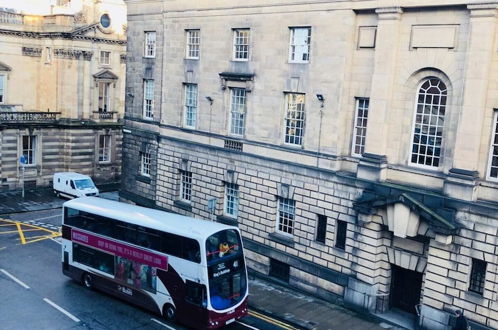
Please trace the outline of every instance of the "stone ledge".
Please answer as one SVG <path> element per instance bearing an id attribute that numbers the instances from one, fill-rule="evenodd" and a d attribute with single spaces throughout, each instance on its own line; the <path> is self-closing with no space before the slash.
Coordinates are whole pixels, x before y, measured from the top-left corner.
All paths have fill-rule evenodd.
<path id="1" fill-rule="evenodd" d="M 192 210 L 192 205 L 190 203 L 183 201 L 179 200 L 175 200 L 173 204 L 177 207 L 184 210 L 191 212 Z"/>

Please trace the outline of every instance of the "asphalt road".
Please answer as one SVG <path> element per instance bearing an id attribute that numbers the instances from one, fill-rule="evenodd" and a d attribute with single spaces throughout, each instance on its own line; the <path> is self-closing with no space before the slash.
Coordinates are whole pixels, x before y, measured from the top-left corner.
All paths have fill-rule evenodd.
<path id="1" fill-rule="evenodd" d="M 134 329 L 186 329 L 177 325 L 166 322 L 159 316 L 100 292 L 87 289 L 62 274 L 61 263 L 61 249 L 57 238 L 50 238 L 53 233 L 57 232 L 61 222 L 61 209 L 14 214 L 5 216 L 0 222 L 0 328 L 5 329 L 117 329 L 121 330 Z M 290 326 L 257 313 L 252 314 L 224 329 L 295 329 Z M 15 224 L 7 220 L 21 221 L 34 227 L 22 226 L 23 240 Z"/>

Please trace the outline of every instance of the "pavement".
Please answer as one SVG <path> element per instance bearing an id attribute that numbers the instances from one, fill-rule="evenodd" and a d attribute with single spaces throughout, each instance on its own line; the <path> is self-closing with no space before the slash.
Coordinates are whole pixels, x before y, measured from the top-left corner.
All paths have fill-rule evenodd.
<path id="1" fill-rule="evenodd" d="M 343 307 L 340 303 L 332 303 L 296 290 L 290 287 L 283 285 L 264 277 L 251 273 L 249 281 L 249 308 L 257 313 L 262 313 L 289 324 L 298 329 L 336 329 L 347 330 L 402 329 L 372 316 L 356 312 Z M 66 200 L 55 197 L 52 190 L 47 188 L 39 188 L 35 190 L 27 190 L 23 199 L 20 191 L 14 192 L 0 192 L 0 215 L 5 214 L 36 211 L 61 207 Z M 101 197 L 116 200 L 119 194 L 115 191 L 106 191 L 106 187 L 99 187 L 101 191 Z"/>

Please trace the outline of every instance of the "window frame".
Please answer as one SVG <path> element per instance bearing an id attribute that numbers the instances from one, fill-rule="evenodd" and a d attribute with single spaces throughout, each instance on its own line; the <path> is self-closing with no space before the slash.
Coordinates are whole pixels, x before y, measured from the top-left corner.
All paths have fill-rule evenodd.
<path id="1" fill-rule="evenodd" d="M 144 31 L 144 50 L 143 57 L 148 58 L 155 58 L 156 56 L 156 49 L 157 35 L 156 31 Z M 153 38 L 150 37 L 153 36 Z"/>
<path id="2" fill-rule="evenodd" d="M 230 112 L 229 129 L 230 135 L 242 137 L 245 135 L 245 128 L 247 108 L 247 92 L 245 88 L 230 87 Z M 235 91 L 240 92 L 244 95 L 235 95 Z M 242 125 L 234 125 L 234 123 L 239 123 L 242 122 Z M 243 109 L 242 111 L 238 111 L 240 108 L 241 105 Z M 240 117 L 238 118 L 233 117 L 237 114 Z M 234 102 L 235 99 L 239 102 Z M 243 103 L 238 101 L 243 100 Z"/>
<path id="3" fill-rule="evenodd" d="M 110 112 L 111 110 L 111 82 L 107 81 L 98 81 L 97 86 L 98 84 L 98 112 Z M 104 86 L 102 91 L 101 86 Z M 103 91 L 103 96 L 102 94 Z"/>
<path id="4" fill-rule="evenodd" d="M 233 31 L 233 43 L 232 60 L 235 61 L 239 61 L 244 62 L 249 61 L 250 53 L 250 45 L 251 37 L 250 28 L 234 28 Z M 247 43 L 245 44 L 238 44 L 237 41 L 242 39 L 243 41 L 244 37 L 238 37 L 238 33 L 242 33 L 240 32 L 247 32 Z M 237 57 L 237 54 L 241 54 L 242 53 L 247 53 L 246 57 L 242 58 L 243 57 Z M 246 47 L 246 50 L 238 50 L 238 47 Z"/>
<path id="5" fill-rule="evenodd" d="M 304 147 L 304 139 L 306 124 L 306 93 L 285 92 L 284 95 L 285 104 L 284 109 L 285 113 L 284 114 L 284 144 L 288 146 L 297 147 Z M 303 119 L 295 120 L 302 122 L 302 126 L 300 127 L 301 135 L 297 135 L 293 134 L 293 135 L 288 134 L 288 127 L 290 132 L 292 127 L 288 125 L 288 121 L 293 120 L 289 115 L 288 117 L 289 112 L 290 98 L 293 94 L 297 96 L 302 95 L 303 97 L 302 107 L 302 111 L 299 111 L 297 108 L 299 103 L 296 102 L 295 107 L 297 113 L 302 112 L 302 118 Z M 294 143 L 289 141 L 298 139 L 299 143 Z M 294 128 L 297 132 L 298 129 L 297 124 Z"/>
<path id="6" fill-rule="evenodd" d="M 99 134 L 98 149 L 98 162 L 101 163 L 109 163 L 113 160 L 111 159 L 112 153 L 112 136 L 109 134 L 101 134 L 100 136 Z M 106 145 L 106 141 L 107 139 L 107 143 Z"/>
<path id="7" fill-rule="evenodd" d="M 239 209 L 239 200 L 240 194 L 239 187 L 237 184 L 229 182 L 225 182 L 224 197 L 223 211 L 224 215 L 233 218 L 237 218 Z M 228 192 L 236 192 L 233 194 Z M 233 210 L 231 214 L 230 210 Z"/>
<path id="8" fill-rule="evenodd" d="M 492 130 L 490 140 L 488 158 L 488 162 L 486 170 L 486 180 L 498 182 L 498 165 L 493 166 L 493 158 L 495 157 L 498 164 L 498 109 L 494 109 L 493 120 Z M 497 168 L 497 173 L 496 177 L 491 176 L 493 167 Z M 497 152 L 495 156 L 493 151 L 496 147 Z"/>
<path id="9" fill-rule="evenodd" d="M 198 105 L 198 84 L 186 83 L 184 85 L 184 99 L 183 110 L 184 118 L 183 123 L 184 127 L 192 129 L 196 129 L 197 125 Z M 194 97 L 195 104 L 191 105 L 188 104 L 189 95 Z M 191 92 L 189 94 L 189 88 L 195 87 L 195 94 Z M 189 114 L 191 114 L 193 124 L 189 125 L 188 119 L 190 118 Z"/>
<path id="10" fill-rule="evenodd" d="M 355 112 L 353 126 L 353 133 L 351 147 L 351 155 L 357 157 L 361 157 L 364 152 L 366 139 L 368 120 L 369 105 L 370 99 L 365 97 L 357 97 L 355 100 Z M 360 118 L 359 113 L 361 109 L 363 115 L 362 118 L 362 125 L 364 120 L 364 126 L 357 125 Z M 361 140 L 360 145 L 356 143 L 358 136 Z M 361 131 L 362 129 L 363 135 L 357 134 L 359 128 Z M 357 146 L 360 150 L 360 153 L 356 152 Z M 363 106 L 360 108 L 360 104 L 363 100 Z"/>
<path id="11" fill-rule="evenodd" d="M 448 93 L 448 89 L 446 83 L 441 79 L 437 77 L 433 76 L 429 76 L 424 78 L 418 86 L 416 91 L 414 108 L 412 120 L 411 136 L 410 141 L 409 150 L 408 154 L 409 154 L 408 164 L 411 166 L 434 171 L 438 171 L 443 165 L 444 157 L 444 147 L 445 133 L 444 135 L 445 127 L 445 120 L 447 116 L 447 106 L 449 97 Z M 446 102 L 444 105 L 444 113 L 443 122 L 441 126 L 442 133 L 440 137 L 435 136 L 434 138 L 440 138 L 441 142 L 439 146 L 440 150 L 438 158 L 438 164 L 437 166 L 422 164 L 412 161 L 412 157 L 414 156 L 413 148 L 414 148 L 415 133 L 417 122 L 416 122 L 418 113 L 417 111 L 419 104 L 420 92 L 424 84 L 432 79 L 436 79 L 445 86 L 445 90 L 439 94 L 439 98 L 444 97 L 446 98 Z M 433 125 L 427 125 L 429 130 Z M 429 145 L 427 142 L 424 146 L 427 148 Z M 423 118 L 420 124 L 418 125 L 422 126 L 423 122 Z M 429 118 L 433 115 L 429 112 Z M 419 147 L 423 145 L 420 142 Z M 421 115 L 425 115 L 422 111 Z M 436 129 L 437 129 L 438 125 L 435 125 Z M 427 135 L 427 139 L 429 139 L 428 133 Z M 432 158 L 436 158 L 433 154 Z M 436 148 L 435 144 L 433 147 Z M 438 105 L 441 107 L 441 104 Z M 422 137 L 422 134 L 419 135 Z"/>
<path id="12" fill-rule="evenodd" d="M 111 62 L 111 52 L 109 51 L 101 50 L 100 53 L 99 61 L 101 65 L 106 66 L 110 66 Z M 107 56 L 103 56 L 103 54 L 107 54 Z M 105 58 L 107 58 L 107 61 L 104 61 Z"/>
<path id="13" fill-rule="evenodd" d="M 21 135 L 21 155 L 23 155 L 24 156 L 26 161 L 25 166 L 36 166 L 37 164 L 37 148 L 38 142 L 37 135 Z M 28 147 L 26 150 L 24 147 L 24 140 L 25 136 L 29 138 L 28 143 Z M 25 154 L 25 149 L 27 152 L 27 154 Z M 30 155 L 31 152 L 31 157 Z"/>
<path id="14" fill-rule="evenodd" d="M 191 171 L 184 170 L 180 170 L 179 173 L 180 177 L 179 198 L 182 201 L 186 203 L 191 203 L 192 199 L 193 187 L 193 176 Z"/>
<path id="15" fill-rule="evenodd" d="M 0 104 L 4 104 L 6 103 L 7 87 L 7 75 L 1 72 L 0 73 Z"/>
<path id="16" fill-rule="evenodd" d="M 469 276 L 468 291 L 483 296 L 485 291 L 486 279 L 487 267 L 488 263 L 486 261 L 474 258 L 472 258 L 471 263 L 470 272 Z M 483 273 L 477 273 L 478 271 L 481 272 L 483 271 Z M 479 283 L 475 283 L 476 280 Z"/>
<path id="17" fill-rule="evenodd" d="M 326 243 L 326 237 L 328 224 L 328 220 L 326 216 L 321 214 L 317 214 L 316 225 L 316 230 L 315 241 L 324 244 Z"/>
<path id="18" fill-rule="evenodd" d="M 154 95 L 155 91 L 154 90 L 155 88 L 153 79 L 144 79 L 143 88 L 143 111 L 142 115 L 144 119 L 151 120 L 155 119 L 154 118 Z M 149 99 L 148 96 L 149 92 L 151 93 L 151 97 Z M 148 89 L 149 83 L 151 87 L 150 90 Z M 150 103 L 147 102 L 150 101 Z"/>
<path id="19" fill-rule="evenodd" d="M 146 150 L 144 151 L 140 151 L 139 153 L 140 161 L 140 165 L 139 169 L 140 175 L 147 177 L 151 177 L 151 176 L 152 154 L 150 150 Z"/>
<path id="20" fill-rule="evenodd" d="M 200 33 L 200 29 L 187 29 L 186 32 L 186 59 L 197 60 L 201 59 L 200 58 L 200 44 L 201 38 Z M 195 33 L 197 33 L 197 37 L 191 35 Z M 193 53 L 197 53 L 197 55 L 190 55 Z M 191 41 L 197 41 L 197 43 L 193 42 Z M 197 47 L 197 49 L 194 48 Z"/>
<path id="21" fill-rule="evenodd" d="M 290 29 L 289 38 L 289 50 L 288 59 L 289 63 L 294 63 L 303 64 L 310 63 L 311 51 L 311 46 L 312 26 L 292 26 L 288 28 Z M 293 59 L 293 55 L 296 54 L 294 47 L 304 47 L 306 44 L 295 44 L 295 34 L 296 30 L 308 30 L 307 45 L 307 60 L 296 60 L 298 59 Z M 305 54 L 304 52 L 300 55 Z"/>
<path id="22" fill-rule="evenodd" d="M 345 251 L 347 243 L 347 232 L 348 222 L 340 220 L 336 220 L 335 236 L 334 247 L 343 251 Z"/>
<path id="23" fill-rule="evenodd" d="M 295 226 L 296 218 L 296 203 L 294 199 L 278 196 L 277 205 L 277 212 L 276 231 L 280 234 L 290 237 L 294 235 Z M 284 207 L 284 210 L 281 209 Z M 291 214 L 290 209 L 292 212 Z M 292 217 L 288 216 L 291 215 Z M 284 222 L 287 221 L 287 223 Z"/>

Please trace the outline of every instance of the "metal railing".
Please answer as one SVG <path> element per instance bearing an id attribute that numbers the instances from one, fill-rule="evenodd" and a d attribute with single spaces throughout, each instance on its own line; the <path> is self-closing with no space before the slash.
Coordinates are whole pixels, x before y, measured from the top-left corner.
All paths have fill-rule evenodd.
<path id="1" fill-rule="evenodd" d="M 0 112 L 0 122 L 5 122 L 9 123 L 16 122 L 39 122 L 56 121 L 58 116 L 61 112 Z"/>

